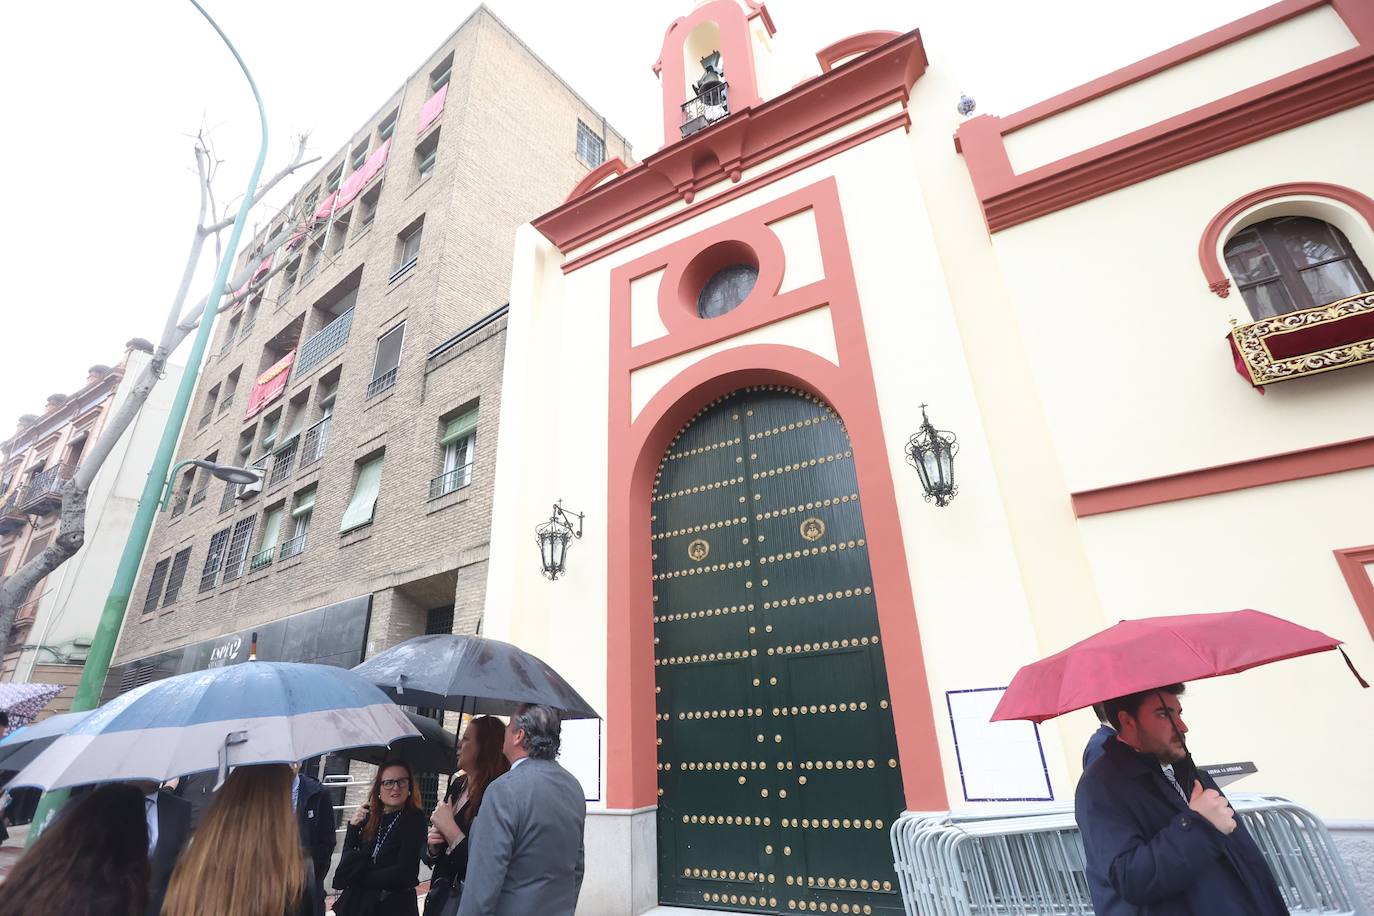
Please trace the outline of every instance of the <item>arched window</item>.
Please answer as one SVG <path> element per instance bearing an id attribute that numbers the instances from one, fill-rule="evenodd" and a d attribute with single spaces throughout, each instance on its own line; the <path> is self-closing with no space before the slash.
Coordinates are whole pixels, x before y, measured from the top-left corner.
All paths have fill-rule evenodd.
<path id="1" fill-rule="evenodd" d="M 752 290 L 757 281 L 759 272 L 757 267 L 749 264 L 734 264 L 717 271 L 706 283 L 698 296 L 697 309 L 699 317 L 706 319 L 718 317 L 731 311 L 743 302 Z"/>
<path id="2" fill-rule="evenodd" d="M 1285 216 L 1271 219 L 1249 226 L 1230 239 L 1224 249 L 1226 264 L 1255 320 L 1322 305 L 1374 289 L 1369 273 L 1342 232 L 1327 222 L 1307 216 Z"/>

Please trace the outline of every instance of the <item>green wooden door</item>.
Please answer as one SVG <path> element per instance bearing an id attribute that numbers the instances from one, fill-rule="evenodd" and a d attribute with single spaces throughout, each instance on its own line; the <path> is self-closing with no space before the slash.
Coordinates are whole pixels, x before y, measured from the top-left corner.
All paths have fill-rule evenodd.
<path id="1" fill-rule="evenodd" d="M 663 458 L 653 496 L 652 522 L 659 787 L 658 837 L 660 902 L 749 912 L 902 913 L 887 831 L 904 804 L 863 524 L 849 439 L 836 413 L 814 398 L 782 386 L 745 389 L 710 405 L 676 438 Z"/>

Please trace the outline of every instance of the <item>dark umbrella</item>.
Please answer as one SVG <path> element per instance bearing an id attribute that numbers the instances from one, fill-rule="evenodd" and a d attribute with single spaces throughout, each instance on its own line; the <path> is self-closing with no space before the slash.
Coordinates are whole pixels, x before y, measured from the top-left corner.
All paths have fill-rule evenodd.
<path id="1" fill-rule="evenodd" d="M 407 763 L 415 772 L 449 774 L 456 770 L 456 740 L 453 734 L 443 729 L 437 721 L 431 718 L 407 712 L 407 716 L 420 733 L 418 737 L 399 738 L 386 748 L 376 747 L 363 747 L 340 752 L 336 756 L 377 765 L 398 760 Z"/>
<path id="2" fill-rule="evenodd" d="M 71 728 L 89 716 L 93 711 L 54 715 L 38 723 L 21 728 L 0 740 L 0 771 L 16 771 L 25 767 L 40 753 Z"/>
<path id="3" fill-rule="evenodd" d="M 379 687 L 400 704 L 444 709 L 475 714 L 511 715 L 520 704 L 539 704 L 557 708 L 566 719 L 599 717 L 589 704 L 552 668 L 538 658 L 506 642 L 481 637 L 454 635 L 430 635 L 412 638 L 377 655 L 351 670 Z"/>

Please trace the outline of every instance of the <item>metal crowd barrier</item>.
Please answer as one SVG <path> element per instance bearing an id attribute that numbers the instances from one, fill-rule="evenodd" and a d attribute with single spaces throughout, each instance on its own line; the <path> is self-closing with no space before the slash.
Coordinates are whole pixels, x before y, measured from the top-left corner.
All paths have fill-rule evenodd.
<path id="1" fill-rule="evenodd" d="M 1041 806 L 1031 813 L 992 809 L 973 813 L 905 813 L 891 827 L 891 838 L 899 884 L 908 916 L 1088 916 L 1094 913 L 1087 885 L 1082 844 L 1071 805 Z M 1229 800 L 1266 858 L 1292 915 L 1325 914 L 1332 916 L 1361 916 L 1348 875 L 1324 824 L 1314 814 L 1282 797 L 1234 793 Z"/>

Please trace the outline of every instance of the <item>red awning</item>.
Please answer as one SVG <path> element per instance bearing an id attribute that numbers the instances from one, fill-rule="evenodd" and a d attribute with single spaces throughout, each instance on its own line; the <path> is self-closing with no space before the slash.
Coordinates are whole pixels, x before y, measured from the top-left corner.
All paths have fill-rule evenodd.
<path id="1" fill-rule="evenodd" d="M 417 134 L 422 133 L 434 122 L 443 111 L 448 87 L 447 82 L 423 105 L 421 112 Z"/>
<path id="2" fill-rule="evenodd" d="M 282 394 L 286 387 L 296 352 L 292 351 L 256 378 L 244 419 L 249 419 Z"/>
<path id="3" fill-rule="evenodd" d="M 388 156 L 391 139 L 387 139 L 381 146 L 370 155 L 363 165 L 348 176 L 338 193 L 336 210 L 341 210 L 352 202 L 381 170 L 385 164 Z"/>

